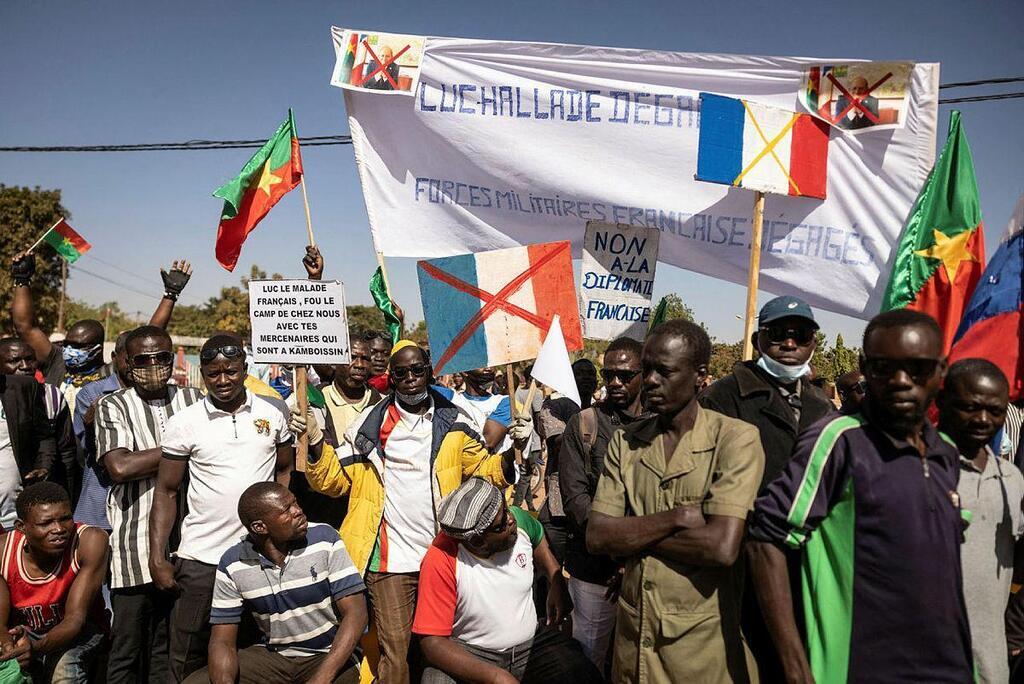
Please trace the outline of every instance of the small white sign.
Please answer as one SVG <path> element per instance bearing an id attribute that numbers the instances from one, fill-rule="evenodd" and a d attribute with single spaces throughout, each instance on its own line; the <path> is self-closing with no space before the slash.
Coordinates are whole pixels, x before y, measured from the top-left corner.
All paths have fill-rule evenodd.
<path id="1" fill-rule="evenodd" d="M 624 335 L 642 340 L 646 334 L 650 318 L 653 288 L 659 247 L 660 231 L 656 228 L 589 221 L 587 225 L 583 249 L 580 289 L 581 317 L 585 339 L 611 340 Z"/>
<path id="2" fill-rule="evenodd" d="M 249 282 L 249 309 L 252 333 L 253 361 L 257 363 L 308 364 L 336 364 L 350 362 L 349 337 L 343 285 L 340 281 L 295 280 L 254 280 Z"/>

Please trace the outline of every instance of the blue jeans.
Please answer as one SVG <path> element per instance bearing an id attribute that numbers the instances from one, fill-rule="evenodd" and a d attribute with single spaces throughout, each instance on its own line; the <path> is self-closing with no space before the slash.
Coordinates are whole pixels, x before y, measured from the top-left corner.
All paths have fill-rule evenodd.
<path id="1" fill-rule="evenodd" d="M 87 627 L 79 637 L 64 651 L 49 653 L 31 663 L 29 671 L 34 682 L 57 684 L 85 684 L 95 680 L 93 669 L 98 657 L 106 647 L 106 638 L 103 633 L 91 630 Z"/>

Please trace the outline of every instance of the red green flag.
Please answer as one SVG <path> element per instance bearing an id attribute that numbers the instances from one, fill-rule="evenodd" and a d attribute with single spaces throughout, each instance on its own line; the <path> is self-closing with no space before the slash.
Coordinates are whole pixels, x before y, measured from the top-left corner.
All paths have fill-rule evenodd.
<path id="1" fill-rule="evenodd" d="M 280 125 L 276 132 L 245 165 L 239 175 L 216 190 L 213 195 L 225 200 L 216 241 L 216 258 L 225 269 L 232 271 L 237 263 L 241 248 L 248 235 L 282 197 L 300 183 L 302 175 L 301 155 L 292 113 L 290 109 L 288 118 Z"/>
<path id="2" fill-rule="evenodd" d="M 979 197 L 971 151 L 961 124 L 960 112 L 952 111 L 946 144 L 912 209 L 897 247 L 893 268 L 880 310 L 908 308 L 927 313 L 937 320 L 944 333 L 945 347 L 948 352 L 965 308 L 982 274 L 984 263 L 984 237 Z"/>
<path id="3" fill-rule="evenodd" d="M 392 344 L 396 344 L 401 339 L 402 331 L 402 325 L 397 315 L 384 278 L 382 269 L 379 265 L 370 280 L 369 287 L 370 293 L 377 307 L 381 311 L 392 340 Z"/>
<path id="4" fill-rule="evenodd" d="M 58 254 L 70 263 L 74 263 L 81 255 L 91 249 L 91 245 L 62 218 L 44 235 L 43 240 L 52 246 Z"/>

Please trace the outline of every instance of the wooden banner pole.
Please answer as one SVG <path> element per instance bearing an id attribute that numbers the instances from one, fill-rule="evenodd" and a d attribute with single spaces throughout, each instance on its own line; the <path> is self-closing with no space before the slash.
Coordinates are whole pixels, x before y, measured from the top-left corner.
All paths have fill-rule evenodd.
<path id="1" fill-rule="evenodd" d="M 517 404 L 515 398 L 515 379 L 512 364 L 506 364 L 505 369 L 507 392 L 510 404 L 510 413 L 513 418 L 517 417 L 519 413 L 517 409 Z M 515 462 L 519 465 L 523 464 L 523 454 L 519 448 L 514 448 Z"/>
<path id="2" fill-rule="evenodd" d="M 749 360 L 753 358 L 753 348 L 752 337 L 754 329 L 759 278 L 759 270 L 762 240 L 763 216 L 765 195 L 760 191 L 755 191 L 755 198 L 753 216 L 753 229 L 748 274 L 748 280 L 743 343 L 743 360 Z"/>

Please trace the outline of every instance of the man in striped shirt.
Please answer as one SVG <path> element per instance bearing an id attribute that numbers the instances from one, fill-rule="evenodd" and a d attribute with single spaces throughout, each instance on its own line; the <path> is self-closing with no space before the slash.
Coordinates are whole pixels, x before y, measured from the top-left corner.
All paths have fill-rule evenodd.
<path id="1" fill-rule="evenodd" d="M 212 635 L 209 646 L 208 668 L 198 671 L 186 680 L 186 684 L 205 682 L 222 683 L 309 682 L 319 684 L 358 682 L 358 669 L 352 666 L 351 654 L 368 622 L 363 582 L 337 532 L 327 524 L 310 524 L 293 494 L 284 485 L 265 481 L 249 486 L 239 500 L 238 515 L 248 531 L 247 537 L 224 553 L 218 566 L 211 613 Z M 238 628 L 244 610 L 250 610 L 262 634 L 262 643 L 237 651 Z"/>
<path id="2" fill-rule="evenodd" d="M 113 616 L 113 636 L 107 676 L 109 682 L 161 681 L 167 678 L 168 620 L 172 603 L 171 596 L 154 587 L 148 565 L 148 524 L 157 472 L 161 457 L 161 433 L 170 416 L 202 399 L 199 390 L 168 385 L 174 358 L 169 335 L 157 326 L 143 326 L 127 334 L 126 351 L 133 386 L 102 396 L 97 405 L 95 422 L 97 457 L 112 481 L 107 500 L 107 515 L 112 526 L 110 579 Z"/>

